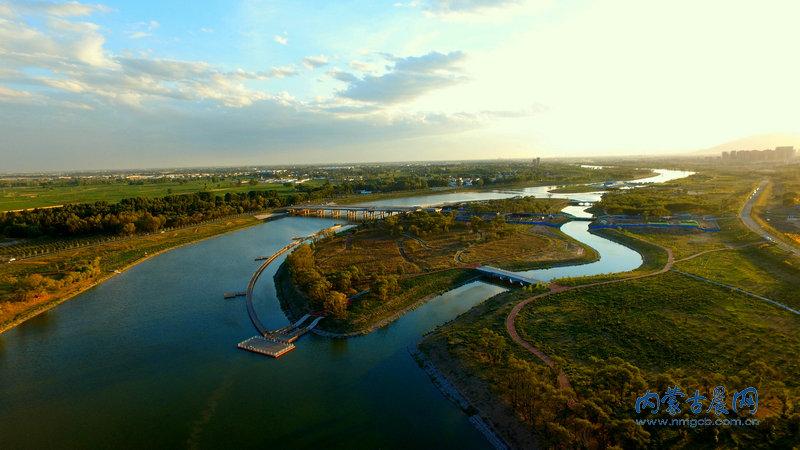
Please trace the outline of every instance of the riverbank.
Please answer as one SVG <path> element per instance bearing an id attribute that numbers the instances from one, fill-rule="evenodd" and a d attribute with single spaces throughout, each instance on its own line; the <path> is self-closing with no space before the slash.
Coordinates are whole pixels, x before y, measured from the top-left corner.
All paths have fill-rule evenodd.
<path id="1" fill-rule="evenodd" d="M 422 352 L 418 349 L 410 348 L 409 353 L 423 371 L 425 371 L 433 383 L 446 398 L 458 406 L 465 414 L 469 416 L 470 423 L 479 431 L 496 450 L 504 450 L 510 448 L 507 444 L 500 436 L 489 421 L 487 415 L 482 412 L 468 401 L 446 376 L 436 367 L 427 355 Z"/>
<path id="2" fill-rule="evenodd" d="M 366 335 L 371 333 L 390 324 L 409 312 L 419 307 L 435 297 L 456 288 L 473 281 L 477 278 L 477 274 L 468 269 L 451 269 L 449 274 L 437 277 L 440 282 L 433 285 L 425 285 L 426 289 L 425 296 L 409 296 L 410 301 L 403 303 L 400 307 L 385 311 L 383 315 L 376 316 L 360 325 L 350 326 L 346 323 L 336 322 L 331 318 L 326 318 L 312 332 L 317 335 L 331 338 L 342 339 Z M 285 262 L 280 265 L 274 277 L 276 293 L 282 310 L 290 322 L 294 322 L 313 309 L 310 300 L 307 295 L 299 290 L 291 280 L 290 270 Z M 429 276 L 438 274 L 423 274 Z"/>
<path id="3" fill-rule="evenodd" d="M 67 250 L 37 258 L 31 258 L 0 266 L 0 279 L 4 280 L 2 294 L 5 299 L 13 295 L 8 279 L 19 279 L 35 274 L 51 277 L 59 275 L 58 267 L 72 267 L 86 261 L 100 257 L 101 276 L 65 286 L 51 292 L 46 292 L 40 297 L 29 300 L 0 300 L 0 334 L 5 332 L 95 287 L 149 259 L 175 249 L 255 225 L 264 223 L 251 216 L 243 216 L 224 221 L 219 221 L 160 234 L 141 236 L 122 241 L 114 241 L 83 248 Z"/>
<path id="4" fill-rule="evenodd" d="M 317 327 L 321 333 L 341 337 L 365 334 L 389 323 L 431 298 L 470 281 L 479 275 L 471 270 L 482 265 L 521 268 L 543 265 L 585 264 L 599 259 L 599 254 L 590 247 L 579 243 L 563 232 L 545 227 L 505 223 L 501 218 L 492 221 L 474 220 L 468 224 L 455 221 L 452 215 L 430 212 L 418 212 L 366 223 L 342 233 L 316 242 L 313 247 L 299 248 L 286 261 L 287 267 L 277 273 L 276 283 L 280 286 L 279 297 L 284 309 L 294 319 L 315 311 L 323 310 L 330 316 Z"/>
<path id="5" fill-rule="evenodd" d="M 469 358 L 462 357 L 462 352 L 472 354 L 472 348 L 478 348 L 482 345 L 487 353 L 492 350 L 477 342 L 482 329 L 493 330 L 501 328 L 506 314 L 516 302 L 531 294 L 518 291 L 508 291 L 490 298 L 466 312 L 426 334 L 417 344 L 418 349 L 438 372 L 445 378 L 463 398 L 463 403 L 468 405 L 484 419 L 511 448 L 522 449 L 540 448 L 541 444 L 529 427 L 519 420 L 515 411 L 505 401 L 498 401 L 496 390 L 489 381 L 493 377 L 487 377 L 482 368 Z M 509 353 L 522 357 L 521 352 L 516 352 L 506 334 L 496 334 L 491 345 L 501 350 L 508 349 Z M 463 324 L 470 324 L 469 330 L 462 330 Z M 515 382 L 508 378 L 507 383 Z"/>

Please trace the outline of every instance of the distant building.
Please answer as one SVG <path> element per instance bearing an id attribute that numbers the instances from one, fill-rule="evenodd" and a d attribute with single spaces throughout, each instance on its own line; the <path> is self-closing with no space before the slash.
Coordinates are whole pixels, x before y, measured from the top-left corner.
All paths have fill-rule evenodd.
<path id="1" fill-rule="evenodd" d="M 780 146 L 775 148 L 775 152 L 779 160 L 790 160 L 796 156 L 796 149 L 792 146 Z"/>
<path id="2" fill-rule="evenodd" d="M 772 150 L 736 150 L 728 152 L 726 151 L 721 153 L 722 161 L 726 163 L 741 163 L 764 162 L 785 162 L 793 159 L 796 155 L 796 151 L 793 146 L 780 146 Z"/>

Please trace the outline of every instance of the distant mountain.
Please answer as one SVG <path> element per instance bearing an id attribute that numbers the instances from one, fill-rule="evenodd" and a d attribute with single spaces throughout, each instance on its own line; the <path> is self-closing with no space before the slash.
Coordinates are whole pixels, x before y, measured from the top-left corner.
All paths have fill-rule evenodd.
<path id="1" fill-rule="evenodd" d="M 692 153 L 700 155 L 719 155 L 722 151 L 741 150 L 754 150 L 773 149 L 778 146 L 784 146 L 789 145 L 794 147 L 800 149 L 800 134 L 776 134 L 766 134 L 747 137 L 731 141 L 712 147 L 706 149 L 698 150 Z"/>

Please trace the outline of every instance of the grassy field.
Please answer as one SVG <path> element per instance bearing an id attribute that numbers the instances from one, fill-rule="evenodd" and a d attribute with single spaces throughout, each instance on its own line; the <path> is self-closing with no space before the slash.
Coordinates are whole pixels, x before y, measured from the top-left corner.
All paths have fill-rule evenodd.
<path id="1" fill-rule="evenodd" d="M 761 295 L 796 308 L 800 308 L 800 260 L 789 256 L 775 246 L 761 245 L 734 250 L 730 250 L 708 253 L 686 261 L 677 263 L 676 268 L 686 272 L 702 276 L 723 283 L 741 288 Z"/>
<path id="2" fill-rule="evenodd" d="M 618 356 L 647 371 L 660 372 L 675 368 L 681 368 L 701 375 L 705 372 L 734 375 L 761 360 L 777 371 L 776 378 L 794 387 L 800 386 L 793 375 L 800 372 L 800 317 L 763 302 L 673 273 L 668 273 L 661 276 L 552 295 L 535 302 L 525 309 L 518 320 L 518 327 L 529 341 L 549 354 L 564 357 L 568 373 L 571 366 L 589 363 L 592 357 L 606 358 Z"/>
<path id="3" fill-rule="evenodd" d="M 559 232 L 545 227 L 534 227 L 522 225 L 507 225 L 503 235 L 487 238 L 481 233 L 474 233 L 465 227 L 455 228 L 448 232 L 417 238 L 407 235 L 393 236 L 380 229 L 366 229 L 340 235 L 316 247 L 315 252 L 319 269 L 326 275 L 353 265 L 369 274 L 391 274 L 406 275 L 476 264 L 489 264 L 504 267 L 541 262 L 551 262 L 577 258 L 584 255 L 583 247 Z"/>
<path id="4" fill-rule="evenodd" d="M 555 381 L 556 373 L 510 340 L 503 324 L 512 306 L 531 294 L 515 291 L 498 295 L 427 336 L 419 346 L 475 406 L 486 414 L 508 442 L 520 447 L 534 446 L 529 436 L 533 431 L 540 447 L 599 448 L 615 444 L 625 448 L 702 448 L 713 433 L 722 447 L 775 448 L 796 441 L 791 426 L 791 411 L 800 411 L 800 385 L 795 375 L 800 372 L 800 318 L 769 304 L 673 273 L 551 295 L 536 301 L 524 309 L 516 324 L 522 336 L 554 360 L 568 375 L 572 387 L 564 392 Z M 675 384 L 687 391 L 697 389 L 710 398 L 710 389 L 721 384 L 732 390 L 751 385 L 758 386 L 760 427 L 718 427 L 706 429 L 644 427 L 633 423 L 635 398 L 647 389 L 660 391 Z M 628 421 L 623 431 L 616 425 Z"/>
<path id="5" fill-rule="evenodd" d="M 515 326 L 522 337 L 556 363 L 553 369 L 510 339 L 503 323 L 514 305 L 531 295 L 517 290 L 499 295 L 428 335 L 419 346 L 492 422 L 510 444 L 521 447 L 602 448 L 615 445 L 624 448 L 791 448 L 800 444 L 796 426 L 800 417 L 800 356 L 800 317 L 770 303 L 673 272 L 548 295 L 536 300 L 521 310 Z M 596 233 L 640 251 L 645 265 L 631 273 L 557 280 L 560 285 L 579 285 L 655 272 L 668 261 L 663 246 L 673 251 L 677 269 L 741 288 L 796 307 L 799 303 L 800 261 L 762 240 L 746 228 L 735 215 L 754 183 L 743 176 L 702 174 L 667 186 L 637 189 L 633 198 L 624 199 L 617 193 L 608 205 L 646 211 L 667 206 L 670 211 L 686 207 L 698 212 L 718 215 L 722 231 L 715 233 L 637 229 L 633 231 L 603 230 Z M 688 390 L 698 389 L 710 399 L 713 386 L 724 385 L 730 391 L 752 385 L 759 389 L 758 427 L 660 428 L 635 424 L 634 399 L 648 388 L 659 392 L 674 384 Z M 565 388 L 555 379 L 563 368 L 571 385 Z"/>
<path id="6" fill-rule="evenodd" d="M 347 232 L 336 235 L 315 244 L 313 251 L 313 267 L 330 284 L 330 288 L 351 296 L 359 292 L 366 293 L 349 301 L 346 315 L 337 319 L 332 317 L 320 324 L 323 330 L 338 333 L 356 333 L 370 330 L 391 320 L 425 299 L 450 289 L 478 275 L 469 268 L 478 264 L 490 264 L 502 267 L 523 268 L 523 266 L 593 260 L 597 257 L 595 252 L 582 246 L 561 232 L 545 227 L 502 224 L 484 224 L 478 229 L 456 221 L 446 232 L 441 228 L 431 231 L 420 231 L 418 236 L 407 231 L 401 232 L 383 222 L 365 224 Z M 314 309 L 313 302 L 298 288 L 286 286 L 281 288 L 284 308 L 293 315 L 300 315 Z M 396 286 L 391 288 L 389 294 L 376 294 L 376 284 L 387 277 L 395 277 Z M 446 220 L 442 214 L 410 219 L 420 226 L 430 220 Z M 418 225 L 403 222 L 412 229 Z M 341 282 L 343 276 L 347 277 L 347 284 Z M 304 289 L 315 289 L 310 284 Z"/>
<path id="7" fill-rule="evenodd" d="M 115 271 L 124 269 L 146 258 L 172 248 L 236 229 L 253 225 L 261 222 L 251 216 L 227 219 L 159 234 L 140 236 L 74 249 L 66 250 L 41 257 L 26 259 L 7 264 L 0 264 L 0 331 L 51 307 L 114 275 Z M 95 258 L 99 258 L 99 271 L 71 282 L 67 278 L 70 273 L 79 273 L 81 267 L 91 263 Z M 25 288 L 32 276 L 45 278 L 44 282 L 34 291 Z"/>
<path id="8" fill-rule="evenodd" d="M 101 201 L 113 203 L 125 198 L 142 197 L 161 197 L 171 194 L 182 194 L 206 191 L 219 195 L 229 193 L 247 192 L 253 190 L 274 190 L 283 194 L 288 194 L 296 191 L 294 186 L 285 186 L 281 183 L 250 185 L 245 182 L 240 185 L 234 181 L 223 181 L 215 183 L 205 180 L 192 180 L 185 182 L 174 181 L 159 183 L 131 184 L 123 183 L 70 186 L 36 187 L 8 187 L 0 188 L 0 211 L 4 211 L 42 207 L 48 207 L 72 203 L 83 203 Z M 307 182 L 307 186 L 319 185 L 319 181 L 314 180 Z"/>

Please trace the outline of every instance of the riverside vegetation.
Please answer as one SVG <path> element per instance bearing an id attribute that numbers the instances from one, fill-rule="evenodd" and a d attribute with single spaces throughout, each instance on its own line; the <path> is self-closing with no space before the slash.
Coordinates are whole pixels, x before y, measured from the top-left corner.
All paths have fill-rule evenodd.
<path id="1" fill-rule="evenodd" d="M 617 281 L 543 296 L 525 306 L 514 321 L 519 335 L 551 360 L 552 367 L 510 339 L 505 322 L 512 308 L 532 294 L 518 290 L 498 295 L 427 336 L 419 346 L 480 411 L 484 412 L 507 441 L 517 447 L 600 448 L 792 448 L 800 444 L 800 385 L 795 377 L 800 371 L 800 317 L 767 302 L 702 280 L 706 279 L 742 288 L 796 308 L 800 303 L 796 280 L 800 280 L 800 261 L 749 232 L 735 215 L 759 179 L 721 170 L 703 170 L 695 176 L 656 186 L 607 193 L 595 211 L 652 215 L 687 212 L 718 216 L 721 233 L 635 229 L 596 232 L 633 248 L 644 256 L 644 265 L 632 273 L 553 281 L 555 285 L 581 286 L 600 281 Z M 638 424 L 633 401 L 647 389 L 660 392 L 673 385 L 691 393 L 696 389 L 710 400 L 714 386 L 726 386 L 729 402 L 732 391 L 755 385 L 759 390 L 758 426 L 657 427 Z M 659 273 L 668 260 L 664 248 L 672 250 L 676 269 L 704 278 L 694 279 L 675 272 Z M 693 415 L 685 408 L 678 418 L 707 417 Z M 565 386 L 558 377 L 562 372 L 569 383 Z M 658 418 L 673 418 L 662 412 Z M 633 275 L 654 275 L 633 279 Z"/>
<path id="2" fill-rule="evenodd" d="M 178 179 L 166 178 L 161 171 L 154 171 L 141 180 L 126 179 L 124 174 L 76 174 L 69 176 L 9 176 L 0 180 L 0 212 L 0 242 L 0 329 L 6 329 L 104 280 L 115 273 L 157 252 L 234 229 L 255 224 L 260 221 L 237 215 L 304 202 L 335 198 L 344 203 L 447 186 L 455 180 L 462 188 L 461 177 L 468 177 L 476 188 L 508 186 L 519 184 L 593 182 L 616 177 L 630 178 L 651 175 L 651 170 L 626 167 L 591 170 L 564 163 L 525 164 L 502 162 L 498 163 L 453 163 L 410 165 L 369 165 L 335 168 L 310 167 L 274 170 L 230 169 L 205 169 L 209 174 L 197 178 L 187 170 L 177 171 Z M 261 179 L 275 175 L 311 180 L 301 183 L 262 184 Z M 464 272 L 432 273 L 427 279 L 435 286 L 448 284 L 437 278 L 452 276 L 457 281 Z M 9 211 L 15 209 L 47 206 L 52 208 Z M 97 267 L 99 257 L 100 274 L 86 267 Z M 366 190 L 376 194 L 353 195 Z M 7 265 L 14 258 L 19 260 Z"/>
<path id="3" fill-rule="evenodd" d="M 419 211 L 366 223 L 345 232 L 299 248 L 291 254 L 278 274 L 281 298 L 289 315 L 295 318 L 310 311 L 321 310 L 332 317 L 319 324 L 323 330 L 338 333 L 356 333 L 368 331 L 425 299 L 476 277 L 471 267 L 482 264 L 518 270 L 569 261 L 575 263 L 592 261 L 597 257 L 593 250 L 583 246 L 557 230 L 546 227 L 506 224 L 501 214 L 492 220 L 482 220 L 475 216 L 469 221 L 457 221 L 455 213 Z M 566 204 L 564 200 L 521 198 L 468 203 L 474 211 L 516 212 L 526 210 L 547 213 L 557 212 Z M 289 275 L 292 283 L 285 283 Z"/>

